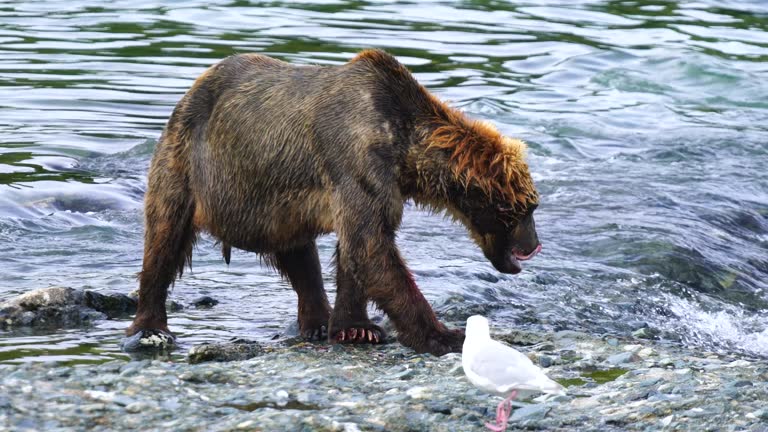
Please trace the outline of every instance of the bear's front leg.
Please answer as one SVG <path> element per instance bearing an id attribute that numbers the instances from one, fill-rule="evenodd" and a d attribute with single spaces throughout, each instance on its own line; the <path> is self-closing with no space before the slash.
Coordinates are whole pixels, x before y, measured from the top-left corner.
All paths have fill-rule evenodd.
<path id="1" fill-rule="evenodd" d="M 329 338 L 332 343 L 383 343 L 386 337 L 384 330 L 370 321 L 367 311 L 368 298 L 364 288 L 357 283 L 347 268 L 347 264 L 338 258 L 341 254 L 337 243 L 336 252 L 336 269 L 337 291 L 335 304 L 329 325 Z"/>
<path id="2" fill-rule="evenodd" d="M 439 356 L 448 353 L 461 351 L 464 339 L 464 332 L 460 330 L 450 330 L 438 321 L 431 307 L 417 287 L 394 242 L 394 234 L 377 235 L 371 233 L 352 242 L 342 232 L 339 238 L 338 265 L 352 278 L 358 288 L 364 288 L 365 299 L 371 299 L 390 317 L 398 332 L 398 340 L 404 345 L 412 348 L 418 352 L 427 352 Z M 343 321 L 343 315 L 334 310 L 331 320 L 332 331 L 341 328 L 335 323 Z M 364 337 L 368 337 L 369 332 L 372 328 L 375 332 L 381 329 L 370 324 L 361 327 L 365 330 Z M 362 290 L 357 290 L 356 295 L 362 296 Z"/>

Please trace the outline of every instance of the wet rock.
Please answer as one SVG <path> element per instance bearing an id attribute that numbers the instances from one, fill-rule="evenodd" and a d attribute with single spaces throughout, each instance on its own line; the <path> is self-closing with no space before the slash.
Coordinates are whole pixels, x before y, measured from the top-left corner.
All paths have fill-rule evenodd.
<path id="1" fill-rule="evenodd" d="M 633 332 L 631 336 L 642 339 L 657 339 L 660 333 L 658 330 L 648 327 L 643 327 Z"/>
<path id="2" fill-rule="evenodd" d="M 134 402 L 129 404 L 125 407 L 125 411 L 132 414 L 136 414 L 145 412 L 157 408 L 154 404 L 152 404 L 145 402 Z"/>
<path id="3" fill-rule="evenodd" d="M 401 380 L 409 380 L 414 377 L 417 373 L 414 369 L 407 369 L 405 370 L 397 373 L 391 376 L 392 379 Z"/>
<path id="4" fill-rule="evenodd" d="M 563 330 L 556 332 L 553 336 L 555 341 L 571 340 L 592 339 L 587 333 L 571 330 Z"/>
<path id="5" fill-rule="evenodd" d="M 123 294 L 104 294 L 96 291 L 59 287 L 51 287 L 32 291 L 6 301 L 0 304 L 0 327 L 6 328 L 19 327 L 43 327 L 47 328 L 70 327 L 90 324 L 97 320 L 125 316 L 135 313 L 137 300 Z"/>
<path id="6" fill-rule="evenodd" d="M 537 333 L 519 330 L 513 330 L 513 331 L 505 334 L 493 335 L 494 339 L 504 342 L 510 345 L 535 346 L 539 344 L 551 342 L 550 337 L 544 337 L 540 334 Z"/>
<path id="7" fill-rule="evenodd" d="M 422 386 L 419 386 L 408 389 L 405 393 L 413 399 L 428 399 L 432 393 L 430 389 L 426 387 Z"/>
<path id="8" fill-rule="evenodd" d="M 538 358 L 539 364 L 542 368 L 546 368 L 550 367 L 553 363 L 553 359 L 550 357 L 545 355 L 543 355 Z"/>
<path id="9" fill-rule="evenodd" d="M 219 301 L 209 296 L 202 296 L 192 301 L 192 305 L 197 308 L 210 308 L 218 304 Z"/>
<path id="10" fill-rule="evenodd" d="M 750 381 L 746 380 L 737 380 L 735 381 L 729 382 L 726 386 L 726 387 L 730 388 L 734 388 L 751 387 L 755 385 Z"/>
<path id="11" fill-rule="evenodd" d="M 84 293 L 85 297 L 85 305 L 95 310 L 103 313 L 109 318 L 115 318 L 135 314 L 137 305 L 136 299 L 123 294 L 110 294 L 106 295 L 98 292 L 86 290 Z"/>
<path id="12" fill-rule="evenodd" d="M 256 342 L 245 340 L 237 340 L 229 343 L 213 344 L 205 344 L 192 347 L 187 356 L 189 363 L 193 364 L 214 361 L 220 362 L 250 359 L 264 353 L 264 349 Z"/>
<path id="13" fill-rule="evenodd" d="M 430 402 L 426 404 L 426 406 L 429 410 L 433 412 L 440 413 L 448 415 L 451 414 L 452 409 L 448 404 L 439 402 Z"/>
<path id="14" fill-rule="evenodd" d="M 545 404 L 536 404 L 534 405 L 529 405 L 516 409 L 510 418 L 510 423 L 537 420 L 543 420 L 552 408 L 552 406 Z"/>
<path id="15" fill-rule="evenodd" d="M 23 327 L 68 327 L 88 324 L 96 320 L 105 318 L 105 315 L 87 306 L 84 292 L 70 288 L 56 287 L 51 287 L 32 291 L 6 301 L 0 304 L 0 327 L 4 328 Z"/>
<path id="16" fill-rule="evenodd" d="M 86 390 L 85 394 L 94 400 L 106 403 L 113 403 L 122 406 L 126 406 L 131 404 L 135 402 L 132 398 L 117 394 L 113 392 L 108 392 L 96 390 Z"/>
<path id="17" fill-rule="evenodd" d="M 606 359 L 606 363 L 613 365 L 621 365 L 621 364 L 637 362 L 641 360 L 641 358 L 635 351 L 629 351 L 631 352 L 626 352 L 612 355 Z"/>

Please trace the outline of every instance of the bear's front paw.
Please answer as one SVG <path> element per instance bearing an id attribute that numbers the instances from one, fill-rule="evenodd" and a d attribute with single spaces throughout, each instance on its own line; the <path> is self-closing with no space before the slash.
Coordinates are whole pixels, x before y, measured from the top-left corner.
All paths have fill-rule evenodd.
<path id="1" fill-rule="evenodd" d="M 453 330 L 444 328 L 435 330 L 426 335 L 426 338 L 419 343 L 415 344 L 411 347 L 418 352 L 427 352 L 436 356 L 441 356 L 450 353 L 457 352 L 461 352 L 465 337 L 464 331 L 459 329 Z"/>

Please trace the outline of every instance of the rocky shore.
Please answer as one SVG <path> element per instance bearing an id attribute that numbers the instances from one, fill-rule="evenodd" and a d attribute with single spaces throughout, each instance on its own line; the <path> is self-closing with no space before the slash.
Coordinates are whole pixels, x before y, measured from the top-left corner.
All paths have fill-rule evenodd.
<path id="1" fill-rule="evenodd" d="M 493 417 L 498 400 L 472 387 L 463 375 L 459 353 L 438 357 L 416 353 L 396 343 L 372 347 L 361 347 L 305 343 L 293 338 L 266 344 L 240 340 L 229 343 L 192 347 L 185 362 L 173 362 L 161 355 L 152 359 L 66 366 L 38 363 L 0 366 L 0 430 L 27 431 L 83 430 L 266 431 L 483 431 L 483 423 Z M 513 331 L 493 335 L 525 352 L 553 378 L 567 386 L 568 395 L 517 402 L 508 430 L 587 431 L 768 431 L 768 364 L 764 361 L 698 352 L 638 337 L 626 339 L 567 331 L 540 333 Z"/>

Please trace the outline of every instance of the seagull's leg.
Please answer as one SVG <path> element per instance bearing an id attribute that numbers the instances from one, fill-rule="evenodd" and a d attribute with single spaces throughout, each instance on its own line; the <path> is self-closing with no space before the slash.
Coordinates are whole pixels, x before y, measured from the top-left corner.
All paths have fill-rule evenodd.
<path id="1" fill-rule="evenodd" d="M 508 417 L 509 414 L 505 411 L 505 407 L 506 399 L 497 405 L 496 414 L 496 419 L 494 424 L 487 422 L 485 424 L 486 427 L 492 431 L 497 432 L 502 432 L 505 428 L 502 424 L 503 420 L 501 419 Z"/>
<path id="2" fill-rule="evenodd" d="M 485 425 L 488 429 L 494 432 L 503 432 L 504 430 L 500 423 L 500 417 L 501 413 L 500 411 L 502 408 L 500 404 L 497 409 L 497 413 L 496 424 L 493 424 L 489 422 L 486 422 Z"/>
<path id="3" fill-rule="evenodd" d="M 489 429 L 495 432 L 502 432 L 506 430 L 508 419 L 511 413 L 512 408 L 511 403 L 513 399 L 517 396 L 517 391 L 513 391 L 508 397 L 498 404 L 496 412 L 496 424 L 489 423 L 485 423 L 485 426 Z"/>
<path id="4" fill-rule="evenodd" d="M 512 404 L 511 406 L 512 401 L 517 395 L 517 391 L 513 391 L 501 404 L 502 410 L 501 422 L 500 426 L 502 431 L 506 430 L 508 420 L 512 410 Z"/>

